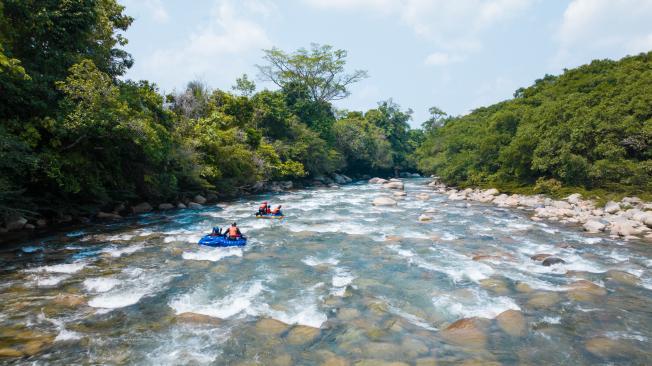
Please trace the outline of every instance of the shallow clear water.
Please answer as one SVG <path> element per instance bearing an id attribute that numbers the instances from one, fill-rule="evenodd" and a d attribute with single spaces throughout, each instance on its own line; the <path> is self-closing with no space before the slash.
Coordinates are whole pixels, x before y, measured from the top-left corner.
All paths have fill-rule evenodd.
<path id="1" fill-rule="evenodd" d="M 0 253 L 0 350 L 12 349 L 31 356 L 0 358 L 0 363 L 119 364 L 278 364 L 310 365 L 381 364 L 381 360 L 424 365 L 435 360 L 441 365 L 466 362 L 506 364 L 650 364 L 652 331 L 652 250 L 649 244 L 588 235 L 575 228 L 530 221 L 527 212 L 474 203 L 448 201 L 445 196 L 432 194 L 428 201 L 416 200 L 416 193 L 431 192 L 423 179 L 406 180 L 407 197 L 395 207 L 375 208 L 370 204 L 374 197 L 390 193 L 376 185 L 358 184 L 335 189 L 302 190 L 245 199 L 200 210 L 146 215 L 129 222 L 99 226 L 31 242 Z M 195 242 L 214 225 L 223 226 L 235 220 L 250 239 L 246 248 L 200 248 Z M 284 205 L 286 220 L 256 220 L 251 214 L 263 198 Z M 469 317 L 487 318 L 476 323 L 477 327 L 461 334 L 445 330 L 452 322 Z M 556 254 L 568 263 L 546 268 L 529 257 L 539 253 Z M 504 323 L 495 317 L 507 310 L 520 310 L 518 320 Z M 573 282 L 584 279 L 599 285 L 587 291 L 573 289 Z M 416 218 L 430 208 L 433 221 L 421 224 Z"/>

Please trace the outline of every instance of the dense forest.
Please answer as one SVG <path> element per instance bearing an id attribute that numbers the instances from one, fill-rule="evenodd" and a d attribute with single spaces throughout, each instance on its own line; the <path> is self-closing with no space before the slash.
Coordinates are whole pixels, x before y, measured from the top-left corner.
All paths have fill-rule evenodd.
<path id="1" fill-rule="evenodd" d="M 244 74 L 231 85 L 213 89 L 201 82 L 189 81 L 185 89 L 162 96 L 154 82 L 126 80 L 124 76 L 135 60 L 123 49 L 127 42 L 123 35 L 133 21 L 115 0 L 24 1 L 0 0 L 0 227 L 17 217 L 60 219 L 146 201 L 156 203 L 181 201 L 198 193 L 227 197 L 248 191 L 262 182 L 290 180 L 299 181 L 336 173 L 390 175 L 410 170 L 439 175 L 445 183 L 462 186 L 492 186 L 505 190 L 558 194 L 572 189 L 652 195 L 652 52 L 616 61 L 603 60 L 536 81 L 534 85 L 517 90 L 513 99 L 452 118 L 436 107 L 430 109 L 432 116 L 420 129 L 410 129 L 411 110 L 403 110 L 390 99 L 379 102 L 376 108 L 362 112 L 335 109 L 332 102 L 350 96 L 349 86 L 368 77 L 364 70 L 346 71 L 346 51 L 316 44 L 289 53 L 275 48 L 262 51 L 258 78 L 276 88 L 258 90 L 254 79 Z"/>
<path id="2" fill-rule="evenodd" d="M 0 215 L 3 222 L 19 216 L 61 218 L 70 215 L 89 215 L 103 208 L 110 210 L 121 203 L 180 201 L 197 193 L 232 196 L 262 181 L 307 179 L 339 172 L 361 174 L 393 174 L 400 170 L 415 170 L 415 161 L 411 158 L 420 138 L 420 130 L 410 130 L 411 111 L 404 111 L 390 100 L 379 103 L 378 108 L 361 113 L 335 110 L 331 102 L 349 96 L 348 86 L 367 77 L 366 71 L 346 72 L 346 51 L 318 45 L 288 53 L 275 48 L 263 51 L 262 64 L 258 66 L 262 79 L 274 83 L 278 89 L 256 91 L 256 84 L 246 75 L 239 77 L 231 88 L 212 89 L 200 82 L 190 81 L 185 90 L 162 96 L 153 82 L 125 80 L 121 78 L 135 61 L 122 48 L 127 42 L 123 35 L 134 19 L 114 0 L 25 1 L 5 0 L 0 3 Z"/>
<path id="3" fill-rule="evenodd" d="M 425 172 L 438 174 L 446 183 L 464 186 L 491 186 L 507 190 L 554 194 L 585 190 L 596 193 L 617 192 L 646 196 L 652 196 L 652 52 L 615 61 L 601 60 L 565 72 L 559 76 L 546 76 L 529 87 L 516 90 L 513 99 L 484 108 L 480 108 L 467 115 L 456 118 L 448 118 L 437 110 L 432 120 L 426 126 L 426 139 L 417 151 L 419 168 Z"/>

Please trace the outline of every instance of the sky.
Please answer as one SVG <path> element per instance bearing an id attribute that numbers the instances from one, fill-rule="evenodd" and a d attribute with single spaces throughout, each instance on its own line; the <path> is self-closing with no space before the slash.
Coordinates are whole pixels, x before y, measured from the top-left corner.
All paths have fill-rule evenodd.
<path id="1" fill-rule="evenodd" d="M 136 20 L 126 33 L 129 42 L 126 48 L 135 58 L 135 64 L 125 77 L 154 81 L 164 93 L 183 90 L 188 81 L 199 80 L 214 88 L 229 90 L 237 77 L 245 73 L 254 78 L 259 89 L 275 87 L 259 79 L 255 64 L 262 64 L 263 49 L 277 47 L 289 52 L 313 43 L 326 44 L 348 51 L 347 70 L 366 69 L 370 77 L 350 87 L 351 96 L 335 103 L 335 107 L 352 110 L 367 110 L 376 106 L 377 102 L 391 98 L 403 108 L 414 110 L 412 125 L 416 127 L 428 118 L 428 109 L 434 105 L 451 115 L 463 115 L 474 109 L 511 98 L 515 89 L 528 86 L 546 74 L 556 74 L 599 58 L 615 59 L 652 50 L 652 0 L 291 0 L 118 0 Z"/>

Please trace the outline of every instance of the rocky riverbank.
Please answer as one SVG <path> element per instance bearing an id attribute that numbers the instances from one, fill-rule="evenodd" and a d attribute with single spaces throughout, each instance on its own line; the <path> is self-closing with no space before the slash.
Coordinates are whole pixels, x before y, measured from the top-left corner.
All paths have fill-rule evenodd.
<path id="1" fill-rule="evenodd" d="M 532 220 L 539 221 L 545 220 L 571 224 L 581 225 L 585 231 L 592 233 L 603 233 L 626 240 L 635 239 L 643 239 L 652 242 L 652 203 L 643 201 L 636 197 L 625 197 L 619 202 L 610 201 L 603 207 L 597 207 L 594 201 L 589 199 L 583 199 L 579 193 L 573 194 L 561 200 L 557 200 L 541 195 L 524 195 L 516 194 L 508 195 L 500 192 L 494 188 L 484 190 L 467 188 L 462 190 L 447 186 L 435 177 L 428 185 L 434 192 L 448 196 L 449 201 L 473 201 L 485 203 L 491 203 L 501 207 L 509 207 L 532 211 Z"/>
<path id="2" fill-rule="evenodd" d="M 38 215 L 17 215 L 6 220 L 5 224 L 0 226 L 0 235 L 13 233 L 18 234 L 40 230 L 50 230 L 57 227 L 76 224 L 87 224 L 94 221 L 115 221 L 122 220 L 130 216 L 156 211 L 162 212 L 183 209 L 202 209 L 205 205 L 212 204 L 230 197 L 220 197 L 216 192 L 202 192 L 197 194 L 181 197 L 176 201 L 152 203 L 145 201 L 137 202 L 120 202 L 109 208 L 98 208 L 96 212 L 76 215 L 66 213 L 50 217 L 46 217 Z M 304 187 L 326 187 L 337 188 L 341 185 L 352 183 L 353 179 L 343 174 L 336 173 L 329 177 L 319 176 L 309 180 L 259 182 L 249 187 L 241 187 L 236 197 L 251 194 L 258 194 L 267 192 L 276 193 Z"/>

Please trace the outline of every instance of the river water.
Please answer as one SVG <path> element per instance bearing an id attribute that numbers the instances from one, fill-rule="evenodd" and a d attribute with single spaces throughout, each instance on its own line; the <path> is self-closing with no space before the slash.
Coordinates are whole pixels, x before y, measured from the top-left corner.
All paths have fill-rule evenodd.
<path id="1" fill-rule="evenodd" d="M 99 225 L 22 244 L 0 252 L 0 355 L 2 364 L 287 365 L 379 365 L 396 361 L 398 365 L 463 364 L 652 364 L 652 250 L 649 244 L 632 241 L 627 242 L 582 233 L 578 228 L 531 221 L 527 212 L 478 203 L 448 201 L 445 196 L 433 194 L 424 178 L 406 180 L 407 197 L 395 207 L 372 207 L 372 199 L 389 192 L 377 185 L 357 184 L 334 188 L 302 190 L 248 198 L 195 211 L 188 210 L 150 214 L 116 224 Z M 250 240 L 245 248 L 204 248 L 195 244 L 213 225 L 224 226 L 235 220 Z M 262 198 L 284 206 L 286 220 L 257 220 L 251 215 Z M 541 253 L 554 254 L 567 262 L 547 267 L 529 257 Z M 433 221 L 420 224 L 416 218 L 429 209 Z M 425 202 L 414 197 L 423 191 L 432 194 Z"/>

